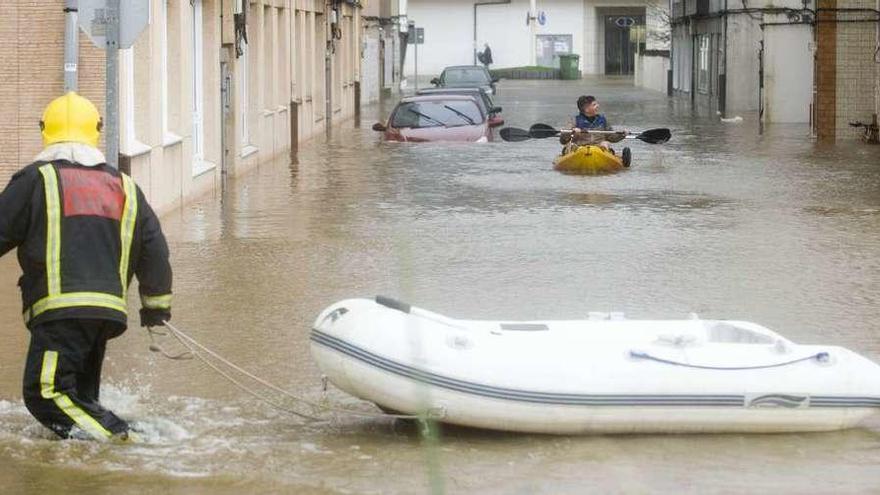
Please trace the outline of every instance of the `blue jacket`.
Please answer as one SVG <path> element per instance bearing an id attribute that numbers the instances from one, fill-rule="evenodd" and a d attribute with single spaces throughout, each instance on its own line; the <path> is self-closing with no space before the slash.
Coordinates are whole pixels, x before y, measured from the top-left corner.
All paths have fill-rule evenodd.
<path id="1" fill-rule="evenodd" d="M 599 114 L 591 118 L 586 116 L 581 113 L 578 113 L 575 118 L 575 124 L 577 128 L 583 129 L 606 130 L 612 130 L 603 114 Z"/>

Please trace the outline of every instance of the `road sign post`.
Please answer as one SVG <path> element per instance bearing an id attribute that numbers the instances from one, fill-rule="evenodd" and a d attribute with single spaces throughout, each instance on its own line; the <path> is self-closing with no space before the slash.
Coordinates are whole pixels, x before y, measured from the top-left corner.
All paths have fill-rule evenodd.
<path id="1" fill-rule="evenodd" d="M 78 22 L 80 27 L 98 48 L 106 49 L 105 107 L 104 128 L 107 164 L 118 169 L 119 141 L 119 112 L 118 93 L 119 77 L 118 50 L 130 48 L 149 22 L 149 0 L 80 0 Z"/>
<path id="2" fill-rule="evenodd" d="M 409 25 L 410 32 L 407 42 L 414 45 L 414 69 L 415 91 L 418 91 L 418 46 L 424 43 L 424 28 L 417 28 L 413 23 Z"/>

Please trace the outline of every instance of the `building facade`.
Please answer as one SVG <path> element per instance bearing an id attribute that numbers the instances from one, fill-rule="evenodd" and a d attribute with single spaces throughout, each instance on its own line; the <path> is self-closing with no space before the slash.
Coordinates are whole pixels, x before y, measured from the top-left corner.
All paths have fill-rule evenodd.
<path id="1" fill-rule="evenodd" d="M 362 11 L 363 41 L 361 67 L 362 65 L 361 85 L 362 103 L 376 102 L 382 95 L 398 91 L 401 79 L 401 62 L 406 46 L 408 24 L 406 14 L 407 2 L 403 0 L 375 0 L 364 4 Z"/>
<path id="2" fill-rule="evenodd" d="M 407 14 L 409 22 L 424 30 L 424 44 L 419 46 L 419 74 L 429 76 L 439 74 L 446 65 L 477 64 L 476 53 L 488 44 L 492 50 L 495 68 L 506 68 L 534 65 L 559 68 L 559 55 L 571 53 L 579 55 L 579 68 L 583 74 L 634 75 L 635 69 L 635 55 L 646 45 L 646 28 L 656 25 L 652 7 L 656 0 L 513 0 L 476 3 L 472 0 L 409 0 Z M 415 74 L 415 55 L 407 53 L 404 71 L 407 78 Z"/>
<path id="3" fill-rule="evenodd" d="M 290 152 L 292 146 L 355 114 L 360 67 L 361 22 L 359 5 L 356 1 L 315 0 L 150 0 L 151 22 L 130 49 L 120 51 L 119 97 L 120 113 L 120 167 L 132 174 L 158 212 L 170 211 L 195 198 L 222 189 L 224 177 L 243 173 L 260 163 Z M 37 123 L 46 104 L 63 92 L 64 1 L 28 2 L 18 0 L 4 4 L 4 14 L 0 19 L 0 47 L 12 60 L 13 71 L 4 71 L 0 85 L 0 123 L 3 127 L 0 137 L 0 188 L 4 186 L 14 172 L 31 161 L 42 147 Z M 104 54 L 80 32 L 79 40 L 78 91 L 103 109 L 105 83 Z M 36 22 L 42 29 L 29 28 Z"/>
<path id="4" fill-rule="evenodd" d="M 874 123 L 876 132 L 877 116 L 880 112 L 880 4 L 867 0 L 819 0 L 819 10 L 815 27 L 816 67 L 813 130 L 819 139 L 825 141 L 856 138 L 860 134 L 849 126 L 850 122 Z"/>
<path id="5" fill-rule="evenodd" d="M 756 2 L 740 0 L 672 0 L 672 55 L 673 89 L 699 102 L 707 104 L 723 114 L 755 112 L 766 122 L 808 122 L 810 117 L 813 46 L 810 42 L 811 29 L 799 13 L 808 9 L 802 0 L 760 0 Z"/>
<path id="6" fill-rule="evenodd" d="M 855 138 L 859 135 L 848 128 L 848 121 L 870 122 L 880 103 L 880 80 L 878 76 L 880 61 L 880 11 L 873 0 L 762 0 L 758 2 L 737 0 L 671 0 L 673 88 L 680 94 L 710 106 L 726 116 L 752 111 L 759 121 L 769 123 L 810 123 L 816 135 L 821 139 Z"/>

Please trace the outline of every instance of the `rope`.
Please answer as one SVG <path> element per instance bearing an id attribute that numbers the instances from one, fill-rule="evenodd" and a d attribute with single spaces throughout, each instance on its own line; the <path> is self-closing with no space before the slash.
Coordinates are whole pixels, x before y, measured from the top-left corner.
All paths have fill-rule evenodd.
<path id="1" fill-rule="evenodd" d="M 252 390 L 222 369 L 215 363 L 205 357 L 202 353 L 207 354 L 232 370 L 294 401 L 311 407 L 313 411 L 319 411 L 344 414 L 355 416 L 374 418 L 416 419 L 414 420 L 437 419 L 443 417 L 443 412 L 438 410 L 431 410 L 423 415 L 413 415 L 374 413 L 316 403 L 295 395 L 269 382 L 254 375 L 209 349 L 165 320 L 164 325 L 170 333 L 187 351 L 177 354 L 170 354 L 163 350 L 154 340 L 153 334 L 162 336 L 167 335 L 148 327 L 151 341 L 150 350 L 154 352 L 158 352 L 168 359 L 177 360 L 184 360 L 196 358 L 237 387 L 257 399 L 277 409 L 311 421 L 324 421 L 324 419 L 296 411 Z"/>
<path id="2" fill-rule="evenodd" d="M 656 357 L 644 352 L 630 351 L 630 357 L 649 360 L 665 364 L 699 369 L 718 370 L 748 370 L 773 368 L 786 366 L 805 361 L 815 360 L 821 363 L 829 362 L 830 357 L 828 352 L 820 352 L 814 355 L 809 356 L 785 362 L 766 365 L 735 367 L 724 367 L 701 365 L 697 365 L 669 360 Z"/>

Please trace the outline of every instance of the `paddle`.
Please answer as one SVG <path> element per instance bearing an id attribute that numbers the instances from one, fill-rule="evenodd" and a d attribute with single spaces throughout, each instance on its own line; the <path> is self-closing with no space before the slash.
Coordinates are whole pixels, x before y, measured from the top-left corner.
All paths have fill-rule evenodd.
<path id="1" fill-rule="evenodd" d="M 523 136 L 540 139 L 557 136 L 562 132 L 568 132 L 556 129 L 546 124 L 538 124 L 532 126 L 528 132 L 521 129 L 511 128 L 501 129 L 502 139 L 509 140 L 504 137 L 506 129 L 511 129 L 507 134 L 516 136 L 517 139 L 510 139 L 510 141 L 522 141 L 529 138 Z M 641 140 L 650 144 L 659 144 L 667 142 L 671 137 L 671 131 L 667 128 L 656 128 L 647 130 L 637 134 L 631 133 L 626 135 L 626 138 L 632 138 Z M 585 132 L 592 134 L 612 134 L 620 131 L 599 131 L 589 130 Z"/>
<path id="2" fill-rule="evenodd" d="M 529 132 L 523 129 L 507 127 L 500 130 L 500 134 L 501 138 L 505 141 L 512 142 L 518 142 L 528 140 L 532 138 Z"/>

